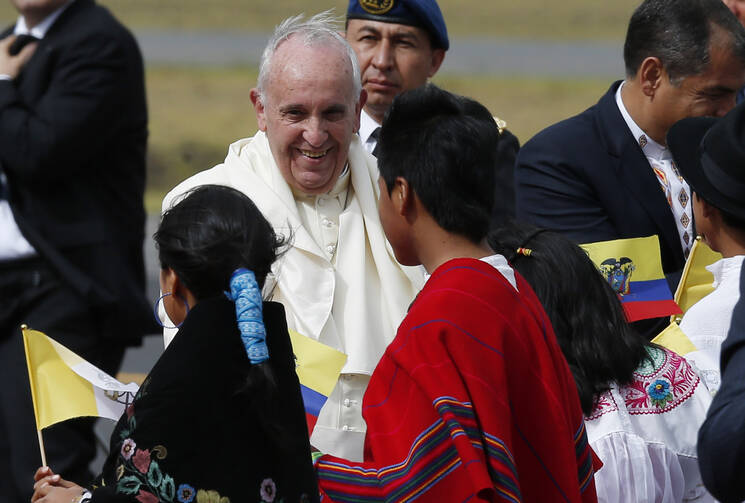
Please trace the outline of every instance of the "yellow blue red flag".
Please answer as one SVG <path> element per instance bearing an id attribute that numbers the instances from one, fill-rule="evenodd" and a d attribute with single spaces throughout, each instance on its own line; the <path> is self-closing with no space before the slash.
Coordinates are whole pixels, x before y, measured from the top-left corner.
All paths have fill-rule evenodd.
<path id="1" fill-rule="evenodd" d="M 668 316 L 681 313 L 681 309 L 675 302 L 662 269 L 658 237 L 655 236 L 614 240 L 580 245 L 588 254 L 599 270 L 619 296 L 628 320 L 632 322 L 644 319 Z"/>
<path id="2" fill-rule="evenodd" d="M 300 381 L 301 391 L 305 409 L 309 432 L 312 433 L 321 409 L 335 386 L 347 358 L 345 354 L 308 337 L 302 335 L 290 329 L 290 336 L 296 361 L 296 372 Z"/>

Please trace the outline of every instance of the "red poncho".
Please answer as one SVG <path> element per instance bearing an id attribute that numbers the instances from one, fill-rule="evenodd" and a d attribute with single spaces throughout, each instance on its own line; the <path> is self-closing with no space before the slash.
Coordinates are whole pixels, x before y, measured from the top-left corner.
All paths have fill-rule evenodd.
<path id="1" fill-rule="evenodd" d="M 593 455 L 588 445 L 575 384 L 542 307 L 527 283 L 515 273 L 519 292 L 491 265 L 475 259 L 453 259 L 437 269 L 421 291 L 373 374 L 363 402 L 363 415 L 367 423 L 364 463 L 354 463 L 326 455 L 317 460 L 317 474 L 325 501 L 351 502 L 380 501 L 458 502 L 471 501 L 579 502 L 596 501 L 593 477 Z"/>

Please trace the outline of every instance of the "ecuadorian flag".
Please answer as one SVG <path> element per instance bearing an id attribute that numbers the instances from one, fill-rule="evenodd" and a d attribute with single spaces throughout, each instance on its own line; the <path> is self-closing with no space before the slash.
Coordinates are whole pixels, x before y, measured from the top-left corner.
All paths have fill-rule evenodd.
<path id="1" fill-rule="evenodd" d="M 290 330 L 290 336 L 296 361 L 296 372 L 300 382 L 301 392 L 304 404 L 309 433 L 312 433 L 321 409 L 331 393 L 336 384 L 347 357 L 344 353 L 338 351 L 315 340 Z"/>
<path id="2" fill-rule="evenodd" d="M 662 269 L 658 237 L 655 235 L 650 237 L 613 240 L 580 245 L 584 249 L 614 290 L 618 293 L 629 322 L 650 318 L 669 316 L 681 313 L 681 309 L 675 302 Z"/>

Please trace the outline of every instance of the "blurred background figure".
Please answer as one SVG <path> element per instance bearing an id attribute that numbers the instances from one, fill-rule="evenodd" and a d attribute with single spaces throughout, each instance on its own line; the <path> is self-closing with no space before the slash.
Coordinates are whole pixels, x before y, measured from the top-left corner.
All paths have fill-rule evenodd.
<path id="1" fill-rule="evenodd" d="M 347 10 L 346 38 L 357 54 L 361 69 L 363 86 L 367 93 L 367 100 L 361 114 L 359 134 L 367 151 L 376 154 L 377 141 L 383 119 L 395 96 L 402 92 L 423 86 L 438 71 L 450 46 L 446 24 L 436 0 L 405 0 L 382 2 L 367 0 L 350 0 Z M 499 223 L 514 216 L 514 162 L 519 146 L 517 138 L 505 128 L 507 123 L 495 117 L 499 126 L 500 138 L 496 165 L 495 202 L 492 219 Z"/>
<path id="2" fill-rule="evenodd" d="M 696 456 L 697 431 L 704 419 L 711 398 L 703 382 L 684 358 L 668 350 L 648 343 L 628 325 L 616 294 L 584 251 L 562 235 L 520 224 L 511 224 L 491 234 L 488 240 L 496 252 L 504 254 L 510 263 L 531 285 L 549 317 L 560 346 L 573 373 L 582 405 L 590 444 L 604 465 L 595 475 L 598 502 L 646 502 L 715 501 L 704 489 Z"/>
<path id="3" fill-rule="evenodd" d="M 0 378 L 9 385 L 0 387 L 0 500 L 6 502 L 28 501 L 31 494 L 31 476 L 40 459 L 20 329 L 22 322 L 44 332 L 111 375 L 117 372 L 126 345 L 139 344 L 144 329 L 155 328 L 144 293 L 143 239 L 145 214 L 143 204 L 147 123 L 142 58 L 133 36 L 105 9 L 88 0 L 12 0 L 20 15 L 15 24 L 0 34 L 0 256 Z M 88 465 L 95 453 L 92 420 L 82 419 L 53 426 L 44 433 L 48 460 L 60 474 L 76 480 L 89 480 Z"/>

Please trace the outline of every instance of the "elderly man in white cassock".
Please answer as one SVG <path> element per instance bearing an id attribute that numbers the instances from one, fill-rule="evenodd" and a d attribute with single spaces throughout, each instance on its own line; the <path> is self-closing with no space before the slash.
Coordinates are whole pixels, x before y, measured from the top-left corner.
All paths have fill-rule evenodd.
<path id="1" fill-rule="evenodd" d="M 285 306 L 289 328 L 344 352 L 348 358 L 336 387 L 321 411 L 310 442 L 319 449 L 345 458 L 361 460 L 365 426 L 361 413 L 362 398 L 369 378 L 423 280 L 421 270 L 406 268 L 397 263 L 384 235 L 377 212 L 378 173 L 375 159 L 365 151 L 357 134 L 361 111 L 366 99 L 355 54 L 325 13 L 303 22 L 301 15 L 280 23 L 262 55 L 257 87 L 250 92 L 260 130 L 251 138 L 241 139 L 230 145 L 224 163 L 197 174 L 176 186 L 164 199 L 163 210 L 168 208 L 183 194 L 197 185 L 218 184 L 234 187 L 251 198 L 280 235 L 292 237 L 290 249 L 273 265 L 273 278 L 268 278 L 265 294 Z"/>

